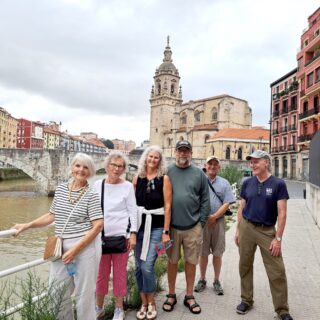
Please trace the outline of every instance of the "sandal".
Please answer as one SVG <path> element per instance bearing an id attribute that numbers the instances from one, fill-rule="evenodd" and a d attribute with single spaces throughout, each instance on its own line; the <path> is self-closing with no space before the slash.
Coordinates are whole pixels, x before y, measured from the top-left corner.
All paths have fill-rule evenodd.
<path id="1" fill-rule="evenodd" d="M 136 314 L 136 318 L 139 320 L 144 320 L 146 318 L 147 310 L 147 306 L 146 306 L 142 304 L 140 309 L 139 310 Z"/>
<path id="2" fill-rule="evenodd" d="M 199 305 L 195 300 L 194 296 L 192 295 L 186 295 L 184 298 L 184 305 L 189 308 L 190 312 L 194 314 L 199 314 L 201 313 L 201 309 Z M 194 300 L 195 302 L 195 303 L 191 305 L 187 302 L 190 300 Z M 195 308 L 199 308 L 199 310 L 194 310 Z"/>
<path id="3" fill-rule="evenodd" d="M 167 298 L 163 304 L 162 309 L 167 312 L 169 312 L 173 311 L 174 307 L 175 304 L 177 303 L 176 294 L 167 294 L 166 296 Z M 167 309 L 165 308 L 165 306 L 169 306 L 171 308 Z M 174 299 L 174 301 L 172 302 L 169 301 L 169 299 Z"/>
<path id="4" fill-rule="evenodd" d="M 147 320 L 153 320 L 157 317 L 157 313 L 156 306 L 151 304 L 150 302 L 148 305 L 146 317 Z"/>

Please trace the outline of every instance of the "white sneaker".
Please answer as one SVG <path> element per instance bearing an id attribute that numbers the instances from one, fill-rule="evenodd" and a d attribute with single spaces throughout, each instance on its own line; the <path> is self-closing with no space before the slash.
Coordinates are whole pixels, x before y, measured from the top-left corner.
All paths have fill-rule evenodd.
<path id="1" fill-rule="evenodd" d="M 120 308 L 116 308 L 114 311 L 114 313 L 113 320 L 124 320 L 125 318 L 124 310 Z"/>
<path id="2" fill-rule="evenodd" d="M 105 315 L 105 311 L 104 308 L 100 308 L 96 307 L 96 319 L 100 319 Z"/>

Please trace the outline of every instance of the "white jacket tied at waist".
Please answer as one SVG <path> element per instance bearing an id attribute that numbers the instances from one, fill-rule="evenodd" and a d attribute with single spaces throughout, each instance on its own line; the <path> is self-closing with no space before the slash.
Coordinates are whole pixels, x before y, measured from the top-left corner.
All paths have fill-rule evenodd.
<path id="1" fill-rule="evenodd" d="M 142 214 L 145 214 L 146 216 L 144 231 L 144 234 L 142 248 L 140 259 L 144 261 L 146 261 L 146 259 L 149 247 L 150 241 L 151 229 L 152 219 L 152 215 L 164 215 L 164 207 L 156 209 L 148 210 L 141 206 L 138 206 L 138 220 L 137 229 L 138 231 L 140 227 L 142 222 Z"/>

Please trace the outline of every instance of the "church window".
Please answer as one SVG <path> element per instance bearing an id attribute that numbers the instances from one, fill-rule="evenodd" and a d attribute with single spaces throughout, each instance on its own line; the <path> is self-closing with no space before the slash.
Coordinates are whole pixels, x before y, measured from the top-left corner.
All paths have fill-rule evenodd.
<path id="1" fill-rule="evenodd" d="M 171 139 L 169 137 L 167 140 L 168 146 L 171 146 Z"/>
<path id="2" fill-rule="evenodd" d="M 212 121 L 217 121 L 218 116 L 217 111 L 216 107 L 215 109 L 214 107 L 212 110 Z"/>
<path id="3" fill-rule="evenodd" d="M 181 115 L 180 122 L 181 123 L 179 124 L 184 125 L 187 123 L 187 116 L 185 112 Z"/>
<path id="4" fill-rule="evenodd" d="M 200 112 L 199 111 L 195 111 L 194 116 L 196 122 L 200 122 Z"/>
<path id="5" fill-rule="evenodd" d="M 225 153 L 225 158 L 228 160 L 230 160 L 230 152 L 231 154 L 230 146 L 227 146 Z"/>
<path id="6" fill-rule="evenodd" d="M 158 86 L 158 90 L 157 94 L 160 95 L 161 93 L 161 85 L 159 82 Z"/>
<path id="7" fill-rule="evenodd" d="M 243 157 L 242 153 L 243 155 L 242 148 L 241 146 L 238 150 L 237 155 L 237 159 L 239 160 L 243 160 L 242 157 Z"/>
<path id="8" fill-rule="evenodd" d="M 170 89 L 171 94 L 175 94 L 174 93 L 175 89 L 174 91 L 175 87 L 174 89 L 174 84 L 171 84 L 171 91 Z"/>

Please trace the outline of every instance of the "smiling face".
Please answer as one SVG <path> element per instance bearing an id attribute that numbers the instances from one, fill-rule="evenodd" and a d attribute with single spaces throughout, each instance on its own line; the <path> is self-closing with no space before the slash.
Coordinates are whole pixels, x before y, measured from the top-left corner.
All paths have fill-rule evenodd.
<path id="1" fill-rule="evenodd" d="M 185 168 L 189 166 L 190 166 L 192 157 L 192 152 L 189 148 L 183 147 L 182 147 L 176 150 L 176 164 L 178 167 Z"/>
<path id="2" fill-rule="evenodd" d="M 269 163 L 270 163 L 268 159 L 260 158 L 251 158 L 250 161 L 250 167 L 252 170 L 252 174 L 255 176 L 262 176 L 269 172 L 268 171 Z"/>
<path id="3" fill-rule="evenodd" d="M 156 151 L 150 151 L 147 156 L 146 161 L 146 167 L 152 169 L 157 169 L 159 166 L 161 160 L 160 160 L 161 158 L 160 154 Z"/>
<path id="4" fill-rule="evenodd" d="M 218 173 L 220 169 L 220 164 L 215 160 L 213 159 L 208 162 L 207 162 L 205 166 L 206 170 L 206 174 L 212 179 L 214 179 Z"/>
<path id="5" fill-rule="evenodd" d="M 87 181 L 90 175 L 90 173 L 89 169 L 87 165 L 80 161 L 77 161 L 73 164 L 72 169 L 72 175 L 74 179 L 80 182 L 81 181 Z"/>

